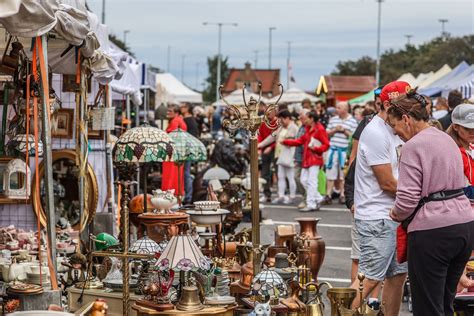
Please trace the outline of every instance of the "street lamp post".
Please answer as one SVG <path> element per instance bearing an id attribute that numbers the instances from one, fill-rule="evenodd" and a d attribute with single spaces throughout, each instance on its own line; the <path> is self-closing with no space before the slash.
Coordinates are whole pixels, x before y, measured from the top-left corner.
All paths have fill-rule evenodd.
<path id="1" fill-rule="evenodd" d="M 216 93 L 216 101 L 219 100 L 219 89 L 221 82 L 221 46 L 222 30 L 222 26 L 229 25 L 236 27 L 239 25 L 236 23 L 225 23 L 221 22 L 215 23 L 207 22 L 203 22 L 204 27 L 205 26 L 210 25 L 214 25 L 218 26 L 218 49 L 217 72 Z"/>
<path id="2" fill-rule="evenodd" d="M 288 41 L 287 44 L 288 44 L 287 61 L 287 89 L 291 88 L 290 87 L 291 75 L 291 66 L 290 62 L 291 60 L 291 41 Z"/>
<path id="3" fill-rule="evenodd" d="M 410 45 L 410 40 L 413 36 L 414 35 L 405 34 L 407 35 L 403 35 L 407 38 L 407 42 L 406 45 Z"/>
<path id="4" fill-rule="evenodd" d="M 272 31 L 277 29 L 275 28 L 277 27 L 269 27 L 269 62 L 268 69 L 271 69 L 271 65 L 272 51 Z"/>
<path id="5" fill-rule="evenodd" d="M 181 82 L 184 83 L 184 68 L 186 55 L 183 54 L 182 56 L 181 67 Z"/>
<path id="6" fill-rule="evenodd" d="M 168 45 L 167 52 L 167 71 L 169 74 L 170 70 L 170 61 L 171 47 L 172 46 Z"/>
<path id="7" fill-rule="evenodd" d="M 257 50 L 255 50 L 253 51 L 255 55 L 254 62 L 254 69 L 257 69 L 258 67 L 258 55 L 259 51 Z"/>
<path id="8" fill-rule="evenodd" d="M 104 0 L 102 0 L 102 12 L 101 23 L 104 24 L 105 24 L 105 15 L 106 1 Z"/>
<path id="9" fill-rule="evenodd" d="M 252 228 L 252 246 L 254 251 L 253 262 L 253 272 L 256 276 L 260 271 L 260 258 L 261 254 L 260 239 L 260 225 L 259 202 L 259 183 L 258 160 L 258 142 L 257 138 L 259 129 L 262 123 L 272 130 L 276 129 L 279 125 L 279 121 L 272 121 L 269 116 L 270 113 L 276 113 L 278 110 L 278 103 L 283 93 L 283 88 L 281 84 L 278 84 L 281 90 L 280 96 L 274 104 L 269 104 L 263 115 L 258 114 L 262 93 L 261 84 L 259 84 L 259 99 L 255 100 L 252 96 L 247 104 L 245 97 L 246 86 L 244 83 L 243 90 L 243 98 L 244 106 L 238 106 L 233 104 L 229 104 L 221 94 L 221 96 L 230 115 L 222 121 L 222 125 L 225 129 L 232 133 L 240 129 L 244 129 L 249 131 L 250 141 L 250 166 L 251 188 L 251 206 Z M 219 86 L 219 92 L 224 87 Z"/>
<path id="10" fill-rule="evenodd" d="M 126 40 L 127 34 L 131 33 L 130 32 L 130 30 L 124 30 L 123 33 L 123 42 L 126 47 Z"/>
<path id="11" fill-rule="evenodd" d="M 379 86 L 380 84 L 380 45 L 381 25 L 381 8 L 383 0 L 376 0 L 378 3 L 378 15 L 377 34 L 377 46 L 376 73 L 376 85 Z"/>
<path id="12" fill-rule="evenodd" d="M 445 18 L 437 20 L 441 23 L 442 33 L 441 31 L 441 35 L 444 39 L 446 37 L 445 26 L 446 22 L 447 24 L 449 20 Z"/>

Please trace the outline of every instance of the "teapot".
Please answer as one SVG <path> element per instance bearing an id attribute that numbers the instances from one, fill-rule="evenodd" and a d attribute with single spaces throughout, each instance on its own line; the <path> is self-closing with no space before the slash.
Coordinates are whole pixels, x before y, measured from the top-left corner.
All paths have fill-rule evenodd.
<path id="1" fill-rule="evenodd" d="M 153 192 L 153 196 L 151 199 L 152 204 L 156 208 L 155 212 L 162 214 L 169 213 L 171 208 L 177 201 L 174 195 L 174 189 L 172 190 L 163 191 L 159 189 L 151 191 Z"/>
<path id="2" fill-rule="evenodd" d="M 6 264 L 2 265 L 2 275 L 4 282 L 9 282 L 17 280 L 25 280 L 26 278 L 25 270 L 25 266 L 16 262 L 16 259 L 12 259 L 12 263 L 10 265 Z"/>

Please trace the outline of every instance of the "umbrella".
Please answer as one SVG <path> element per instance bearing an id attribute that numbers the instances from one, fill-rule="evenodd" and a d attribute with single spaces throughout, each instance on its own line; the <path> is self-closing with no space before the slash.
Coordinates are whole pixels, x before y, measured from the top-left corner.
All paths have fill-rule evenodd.
<path id="1" fill-rule="evenodd" d="M 147 164 L 155 162 L 172 161 L 174 148 L 174 144 L 166 132 L 154 127 L 147 125 L 137 127 L 133 128 L 122 134 L 115 144 L 113 151 L 113 159 L 115 164 L 144 164 L 145 168 L 144 173 L 146 175 Z M 145 197 L 144 202 L 144 212 L 147 212 L 147 200 Z M 144 188 L 145 195 L 147 190 L 147 182 L 145 179 Z"/>
<path id="2" fill-rule="evenodd" d="M 317 97 L 307 93 L 302 90 L 298 88 L 291 88 L 287 90 L 286 90 L 284 94 L 282 95 L 280 100 L 279 103 L 299 103 L 306 99 L 309 99 L 311 103 L 312 102 L 316 102 L 320 100 L 321 99 Z M 278 95 L 268 101 L 272 103 L 276 103 L 280 95 Z"/>
<path id="3" fill-rule="evenodd" d="M 168 134 L 168 135 L 174 143 L 173 160 L 178 166 L 178 202 L 181 206 L 181 198 L 180 194 L 181 192 L 180 165 L 187 161 L 197 162 L 198 161 L 203 161 L 207 159 L 207 152 L 206 148 L 202 142 L 198 139 L 182 129 L 178 128 Z"/>

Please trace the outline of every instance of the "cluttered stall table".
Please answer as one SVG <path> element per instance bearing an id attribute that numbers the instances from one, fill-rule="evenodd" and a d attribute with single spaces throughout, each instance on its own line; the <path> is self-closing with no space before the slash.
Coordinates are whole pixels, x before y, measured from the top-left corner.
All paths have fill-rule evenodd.
<path id="1" fill-rule="evenodd" d="M 205 315 L 226 316 L 230 316 L 234 315 L 234 311 L 238 305 L 235 304 L 222 307 L 206 307 L 198 311 L 192 312 L 187 312 L 180 310 L 175 309 L 166 311 L 158 311 L 134 304 L 132 307 L 132 314 L 136 313 L 137 316 L 154 315 L 169 316 L 186 314 L 187 315 L 203 316 Z"/>

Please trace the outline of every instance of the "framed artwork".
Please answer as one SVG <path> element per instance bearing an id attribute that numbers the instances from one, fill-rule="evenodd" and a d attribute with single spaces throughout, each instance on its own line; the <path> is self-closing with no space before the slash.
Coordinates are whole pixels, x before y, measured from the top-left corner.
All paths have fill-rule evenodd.
<path id="1" fill-rule="evenodd" d="M 65 73 L 62 77 L 63 79 L 62 92 L 75 92 L 77 91 L 79 87 L 76 83 L 76 75 L 66 75 Z M 91 78 L 87 78 L 87 87 L 88 93 L 91 93 Z"/>
<path id="2" fill-rule="evenodd" d="M 13 199 L 9 198 L 5 195 L 4 180 L 5 172 L 7 168 L 7 164 L 12 160 L 16 158 L 13 157 L 0 157 L 0 204 L 21 204 L 30 203 L 29 199 Z M 10 180 L 10 187 L 13 189 L 18 189 L 22 188 L 25 181 L 25 174 L 17 172 L 11 175 Z"/>
<path id="3" fill-rule="evenodd" d="M 91 139 L 103 139 L 104 137 L 104 131 L 102 130 L 93 130 L 92 126 L 92 122 L 90 119 L 88 122 L 88 138 Z"/>
<path id="4" fill-rule="evenodd" d="M 73 137 L 74 113 L 74 109 L 60 109 L 51 117 L 51 133 L 52 137 L 59 138 L 65 138 L 69 139 Z"/>

